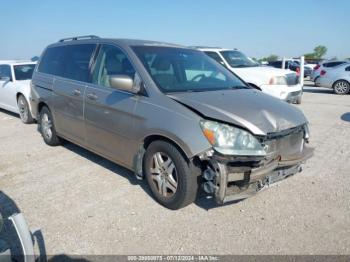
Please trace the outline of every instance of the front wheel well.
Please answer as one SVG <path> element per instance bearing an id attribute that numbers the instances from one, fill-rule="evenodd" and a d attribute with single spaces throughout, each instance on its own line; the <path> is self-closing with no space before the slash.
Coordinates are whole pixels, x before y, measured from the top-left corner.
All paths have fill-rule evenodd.
<path id="1" fill-rule="evenodd" d="M 19 91 L 16 95 L 16 100 L 17 102 L 19 98 L 22 94 L 23 98 L 25 96 L 21 93 Z"/>
<path id="2" fill-rule="evenodd" d="M 146 151 L 148 147 L 152 142 L 157 141 L 164 141 L 169 143 L 175 146 L 187 161 L 189 158 L 185 152 L 178 143 L 172 140 L 167 137 L 160 135 L 151 135 L 147 137 L 143 140 L 143 146 Z"/>
<path id="3" fill-rule="evenodd" d="M 38 113 L 40 113 L 43 107 L 45 107 L 49 108 L 47 104 L 44 102 L 40 102 L 38 105 Z"/>

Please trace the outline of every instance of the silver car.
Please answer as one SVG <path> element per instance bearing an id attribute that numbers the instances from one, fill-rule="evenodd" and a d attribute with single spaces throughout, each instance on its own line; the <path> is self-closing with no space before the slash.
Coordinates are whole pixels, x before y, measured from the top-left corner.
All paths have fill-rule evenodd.
<path id="1" fill-rule="evenodd" d="M 327 70 L 330 68 L 332 68 L 346 63 L 349 61 L 326 61 L 328 62 L 323 62 L 319 64 L 316 65 L 313 69 L 311 75 L 311 81 L 314 81 L 316 84 L 317 78 L 319 78 L 322 71 L 323 70 Z"/>
<path id="2" fill-rule="evenodd" d="M 300 172 L 302 163 L 312 155 L 312 149 L 306 146 L 309 138 L 308 121 L 300 110 L 284 102 L 253 89 L 233 74 L 200 51 L 171 44 L 136 40 L 103 39 L 95 36 L 66 38 L 47 47 L 43 53 L 33 75 L 31 98 L 32 107 L 38 123 L 38 128 L 47 144 L 53 146 L 59 145 L 65 139 L 88 149 L 135 172 L 139 179 L 146 179 L 155 198 L 159 203 L 171 209 L 178 209 L 192 203 L 200 192 L 205 192 L 215 198 L 218 203 L 243 199 L 278 181 Z"/>
<path id="3" fill-rule="evenodd" d="M 320 73 L 320 75 L 315 82 L 316 86 L 326 87 L 328 88 L 332 88 L 336 94 L 348 94 L 350 91 L 350 62 L 346 63 L 338 66 L 327 69 L 323 69 Z"/>

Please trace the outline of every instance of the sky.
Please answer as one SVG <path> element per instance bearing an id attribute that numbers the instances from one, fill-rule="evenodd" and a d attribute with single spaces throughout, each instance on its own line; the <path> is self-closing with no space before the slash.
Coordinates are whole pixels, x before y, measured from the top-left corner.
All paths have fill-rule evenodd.
<path id="1" fill-rule="evenodd" d="M 325 45 L 328 49 L 327 58 L 337 57 L 342 58 L 350 57 L 350 24 L 349 20 L 350 0 L 191 0 L 129 0 L 125 1 L 111 0 L 59 0 L 54 1 L 48 0 L 2 0 L 1 4 L 0 27 L 0 59 L 27 59 L 40 54 L 46 46 L 65 37 L 94 34 L 101 37 L 126 38 L 162 41 L 184 45 L 217 46 L 228 48 L 237 48 L 250 56 L 259 58 L 273 54 L 286 57 L 299 56 L 303 54 L 312 52 L 316 45 Z"/>

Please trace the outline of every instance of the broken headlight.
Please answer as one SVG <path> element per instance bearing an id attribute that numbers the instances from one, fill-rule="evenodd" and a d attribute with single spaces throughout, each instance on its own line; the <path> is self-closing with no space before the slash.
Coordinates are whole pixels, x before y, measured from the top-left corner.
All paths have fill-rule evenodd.
<path id="1" fill-rule="evenodd" d="M 202 120 L 200 123 L 203 133 L 215 150 L 222 154 L 228 155 L 251 156 L 266 156 L 266 151 L 262 144 L 251 134 L 245 130 L 228 125 L 212 121 Z"/>

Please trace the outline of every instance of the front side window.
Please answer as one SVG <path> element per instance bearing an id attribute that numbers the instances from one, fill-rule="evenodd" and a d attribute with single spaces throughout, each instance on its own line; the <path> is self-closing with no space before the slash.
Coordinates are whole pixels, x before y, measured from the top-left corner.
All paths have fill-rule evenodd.
<path id="1" fill-rule="evenodd" d="M 108 45 L 102 45 L 98 55 L 94 66 L 92 72 L 92 83 L 102 86 L 106 87 L 110 87 L 110 77 L 116 75 L 125 75 L 130 76 L 133 80 L 135 75 L 135 70 L 126 55 L 118 48 L 114 46 Z"/>
<path id="2" fill-rule="evenodd" d="M 345 71 L 350 71 L 350 66 L 349 66 L 345 68 Z"/>
<path id="3" fill-rule="evenodd" d="M 14 67 L 14 71 L 15 79 L 18 80 L 28 80 L 32 79 L 33 72 L 35 68 L 35 64 L 24 64 L 22 65 L 15 65 Z"/>
<path id="4" fill-rule="evenodd" d="M 0 65 L 0 78 L 10 78 L 10 80 L 12 80 L 11 73 L 11 69 L 10 65 Z"/>
<path id="5" fill-rule="evenodd" d="M 64 73 L 64 77 L 74 80 L 85 82 L 90 82 L 90 66 L 92 59 L 92 55 L 96 47 L 96 44 L 80 44 L 78 45 L 68 45 L 65 52 L 64 65 L 65 68 Z"/>
<path id="6" fill-rule="evenodd" d="M 214 61 L 201 51 L 180 48 L 153 46 L 135 46 L 132 48 L 147 70 L 150 75 L 161 91 L 165 93 L 176 92 L 195 92 L 215 90 L 223 90 L 243 88 L 247 88 L 244 83 L 223 67 Z"/>
<path id="7" fill-rule="evenodd" d="M 240 52 L 238 51 L 230 50 L 228 51 L 221 51 L 221 53 L 229 65 L 234 68 L 249 67 L 256 67 L 260 65 L 254 61 L 250 58 L 247 57 L 247 56 Z"/>

